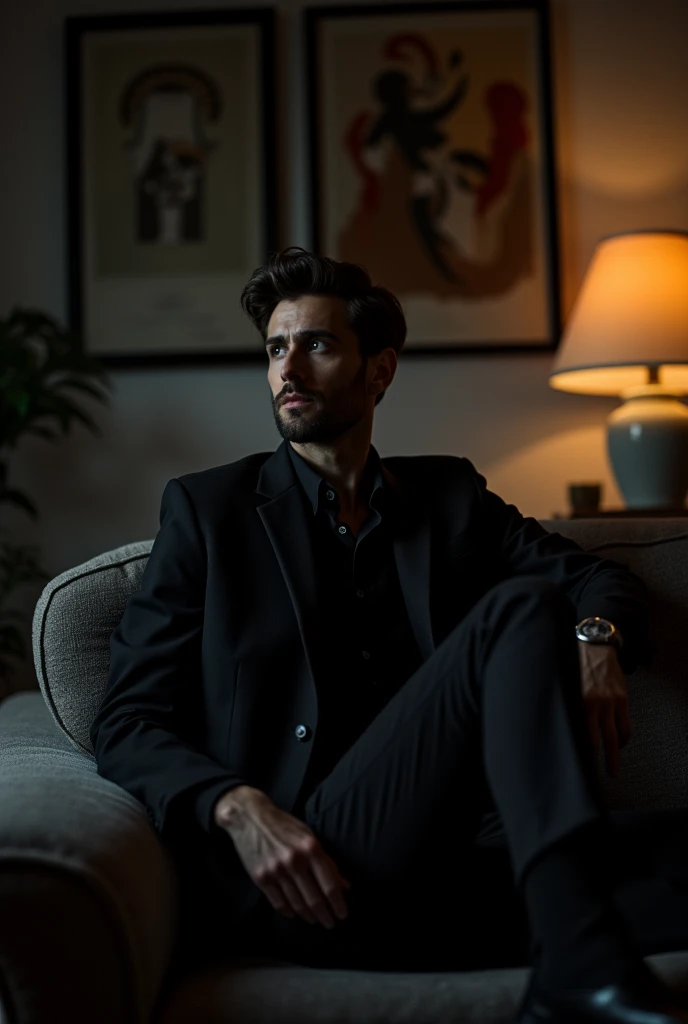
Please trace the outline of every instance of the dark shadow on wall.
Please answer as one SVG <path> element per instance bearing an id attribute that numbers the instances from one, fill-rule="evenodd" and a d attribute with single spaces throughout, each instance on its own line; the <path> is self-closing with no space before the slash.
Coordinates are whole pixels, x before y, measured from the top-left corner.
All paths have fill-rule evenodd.
<path id="1" fill-rule="evenodd" d="M 107 550 L 125 544 L 154 537 L 158 529 L 160 500 L 167 478 L 204 466 L 202 449 L 194 442 L 193 423 L 176 415 L 155 419 L 142 437 L 123 438 L 121 430 L 112 429 L 112 415 L 101 412 L 99 418 L 104 436 L 95 438 L 78 431 L 55 446 L 34 442 L 26 443 L 18 459 L 14 482 L 35 499 L 41 515 L 36 523 L 27 522 L 18 512 L 7 513 L 7 526 L 16 542 L 38 545 L 43 553 L 43 565 L 50 578 Z M 44 585 L 34 584 L 18 592 L 12 604 L 27 616 L 20 629 L 28 646 L 31 650 L 31 618 Z M 30 656 L 26 662 L 18 662 L 15 672 L 4 685 L 6 692 L 36 688 L 37 682 Z M 0 680 L 0 700 L 3 696 L 3 684 Z"/>

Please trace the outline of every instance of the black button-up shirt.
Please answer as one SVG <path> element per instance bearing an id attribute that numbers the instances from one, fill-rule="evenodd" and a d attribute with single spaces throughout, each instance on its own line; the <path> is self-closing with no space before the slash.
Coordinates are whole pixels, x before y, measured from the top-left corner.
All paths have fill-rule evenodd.
<path id="1" fill-rule="evenodd" d="M 320 642 L 314 652 L 314 668 L 318 698 L 319 716 L 312 755 L 295 812 L 389 700 L 422 663 L 402 593 L 393 552 L 394 498 L 383 478 L 379 455 L 371 444 L 360 491 L 367 499 L 371 512 L 355 538 L 349 526 L 338 521 L 340 502 L 337 490 L 288 444 L 288 450 L 304 495 L 307 514 L 312 515 L 312 533 L 316 567 Z"/>

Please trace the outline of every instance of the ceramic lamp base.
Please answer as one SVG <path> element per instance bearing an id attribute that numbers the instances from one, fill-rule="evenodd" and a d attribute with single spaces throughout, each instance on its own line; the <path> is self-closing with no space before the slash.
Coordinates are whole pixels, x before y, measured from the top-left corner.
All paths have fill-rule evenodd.
<path id="1" fill-rule="evenodd" d="M 607 423 L 608 454 L 617 483 L 629 509 L 683 509 L 688 485 L 688 409 L 675 395 L 664 393 L 648 386 L 644 392 L 629 398 L 609 416 Z"/>

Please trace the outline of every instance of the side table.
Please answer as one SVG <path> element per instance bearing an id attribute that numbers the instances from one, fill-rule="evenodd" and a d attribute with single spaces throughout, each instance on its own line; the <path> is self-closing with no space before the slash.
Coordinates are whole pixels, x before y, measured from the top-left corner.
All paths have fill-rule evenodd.
<path id="1" fill-rule="evenodd" d="M 555 513 L 550 517 L 554 519 L 613 518 L 675 518 L 688 517 L 688 507 L 674 510 L 663 510 L 651 509 L 647 510 L 622 508 L 618 509 L 600 510 L 585 512 L 580 512 L 573 510 L 567 513 Z"/>

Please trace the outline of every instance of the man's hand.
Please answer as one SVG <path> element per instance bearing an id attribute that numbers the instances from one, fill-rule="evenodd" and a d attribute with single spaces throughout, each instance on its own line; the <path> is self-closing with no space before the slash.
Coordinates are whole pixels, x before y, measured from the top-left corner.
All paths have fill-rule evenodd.
<path id="1" fill-rule="evenodd" d="M 587 643 L 579 640 L 579 649 L 582 685 L 587 721 L 594 749 L 598 752 L 600 732 L 603 739 L 607 773 L 615 779 L 619 769 L 620 749 L 626 745 L 631 734 L 626 683 L 615 648 L 611 645 Z"/>
<path id="2" fill-rule="evenodd" d="M 351 886 L 340 874 L 334 862 L 325 852 L 316 836 L 302 821 L 278 808 L 268 796 L 260 790 L 247 786 L 238 786 L 224 794 L 215 804 L 214 815 L 216 824 L 227 831 L 248 874 L 266 896 L 275 910 L 290 918 L 298 915 L 311 924 L 319 923 L 327 928 L 334 928 L 333 912 L 340 920 L 346 918 L 348 912 L 342 889 Z"/>

